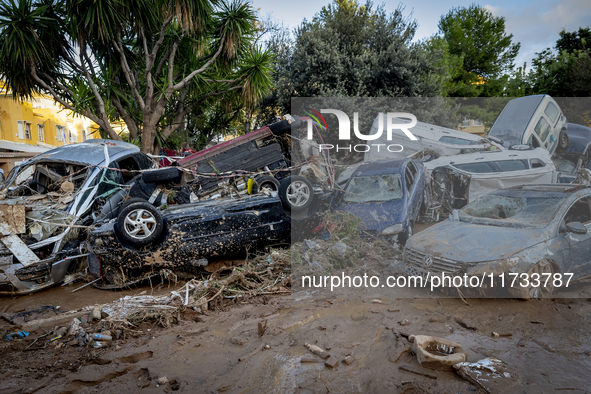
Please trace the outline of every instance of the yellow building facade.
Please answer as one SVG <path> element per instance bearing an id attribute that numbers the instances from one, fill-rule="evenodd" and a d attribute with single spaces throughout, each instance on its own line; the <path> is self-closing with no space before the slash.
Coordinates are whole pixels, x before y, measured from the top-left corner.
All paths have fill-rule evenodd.
<path id="1" fill-rule="evenodd" d="M 65 109 L 51 98 L 42 96 L 38 96 L 26 101 L 15 101 L 11 93 L 0 90 L 0 167 L 6 173 L 15 165 L 30 157 L 53 148 L 73 143 L 82 142 L 88 139 L 99 138 L 97 132 L 98 126 L 87 118 L 76 114 L 71 111 Z"/>

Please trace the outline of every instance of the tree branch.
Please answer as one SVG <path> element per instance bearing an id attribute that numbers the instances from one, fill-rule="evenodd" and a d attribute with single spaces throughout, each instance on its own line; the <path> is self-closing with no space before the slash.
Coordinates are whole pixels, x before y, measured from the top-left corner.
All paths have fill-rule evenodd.
<path id="1" fill-rule="evenodd" d="M 50 93 L 54 99 L 65 107 L 73 112 L 82 114 L 94 122 L 107 131 L 107 132 L 112 139 L 121 141 L 122 139 L 112 128 L 108 120 L 105 123 L 105 120 L 98 117 L 88 110 L 80 111 L 76 111 L 74 107 L 61 98 L 50 85 L 49 85 L 42 79 L 38 76 L 35 66 L 31 70 L 31 75 L 36 82 Z"/>
<path id="2" fill-rule="evenodd" d="M 138 102 L 141 109 L 144 110 L 145 106 L 144 101 L 138 91 L 135 83 L 135 79 L 128 64 L 127 59 L 125 55 L 123 46 L 120 34 L 118 32 L 117 39 L 112 41 L 115 48 L 120 55 L 122 69 L 127 81 L 133 92 Z"/>
<path id="3" fill-rule="evenodd" d="M 191 73 L 185 78 L 180 82 L 172 87 L 173 90 L 177 90 L 181 89 L 196 75 L 204 71 L 212 64 L 222 51 L 224 43 L 224 38 L 222 38 L 218 49 L 212 58 L 202 67 L 196 70 Z M 169 88 L 170 90 L 170 83 Z"/>
<path id="4" fill-rule="evenodd" d="M 147 69 L 151 70 L 153 66 L 159 49 L 163 42 L 165 35 L 165 31 L 166 29 L 173 19 L 173 15 L 170 15 L 164 22 L 161 29 L 159 38 L 157 42 L 155 43 L 152 51 L 149 55 L 149 60 L 146 61 Z M 148 52 L 146 49 L 146 55 Z"/>

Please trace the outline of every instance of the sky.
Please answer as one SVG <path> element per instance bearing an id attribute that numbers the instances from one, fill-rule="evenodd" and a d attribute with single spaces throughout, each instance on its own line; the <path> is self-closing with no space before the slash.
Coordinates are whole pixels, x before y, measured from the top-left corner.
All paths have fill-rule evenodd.
<path id="1" fill-rule="evenodd" d="M 531 59 L 535 57 L 535 53 L 554 46 L 561 30 L 574 31 L 581 27 L 589 27 L 591 23 L 591 0 L 491 0 L 480 2 L 472 0 L 467 1 L 429 0 L 420 1 L 407 0 L 402 2 L 394 1 L 383 2 L 388 13 L 395 10 L 399 4 L 405 7 L 405 16 L 412 12 L 413 18 L 417 19 L 419 26 L 415 40 L 426 38 L 438 32 L 437 25 L 441 16 L 448 13 L 451 8 L 459 6 L 468 6 L 474 2 L 489 9 L 496 16 L 505 17 L 507 33 L 513 34 L 513 42 L 521 42 L 521 48 L 515 62 L 518 67 L 526 61 L 530 65 Z M 251 0 L 254 7 L 259 8 L 261 16 L 271 15 L 291 30 L 300 24 L 304 18 L 311 20 L 316 13 L 325 5 L 329 4 L 330 0 L 319 1 L 311 0 Z M 374 5 L 381 4 L 381 0 L 375 0 Z M 363 4 L 365 0 L 358 0 Z"/>

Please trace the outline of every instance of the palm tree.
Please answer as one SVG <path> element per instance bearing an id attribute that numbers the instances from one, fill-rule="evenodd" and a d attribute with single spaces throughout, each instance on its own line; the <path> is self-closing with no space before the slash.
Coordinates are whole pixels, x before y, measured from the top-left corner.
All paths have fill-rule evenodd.
<path id="1" fill-rule="evenodd" d="M 250 5 L 239 1 L 229 3 L 219 0 L 5 0 L 0 6 L 0 77 L 18 99 L 26 98 L 37 92 L 48 94 L 65 107 L 94 121 L 113 139 L 122 139 L 109 124 L 114 120 L 122 120 L 126 123 L 130 139 L 141 138 L 142 152 L 153 152 L 158 138 L 167 138 L 184 124 L 187 115 L 198 116 L 215 102 L 240 103 L 240 107 L 254 107 L 265 92 L 271 88 L 271 54 L 254 45 L 256 15 Z"/>

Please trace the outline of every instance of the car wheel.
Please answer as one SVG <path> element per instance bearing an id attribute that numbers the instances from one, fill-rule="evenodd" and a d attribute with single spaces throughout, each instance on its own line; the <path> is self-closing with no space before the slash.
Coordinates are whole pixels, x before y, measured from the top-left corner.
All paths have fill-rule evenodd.
<path id="1" fill-rule="evenodd" d="M 252 194 L 256 194 L 264 188 L 267 188 L 274 192 L 278 192 L 280 184 L 280 182 L 274 177 L 266 175 L 267 176 L 262 176 L 255 179 L 252 189 Z"/>
<path id="2" fill-rule="evenodd" d="M 300 176 L 290 176 L 281 183 L 279 189 L 279 195 L 281 200 L 286 207 L 288 209 L 292 211 L 302 211 L 307 209 L 312 205 L 314 198 L 312 183 L 304 177 Z"/>
<path id="3" fill-rule="evenodd" d="M 554 269 L 552 263 L 549 261 L 544 259 L 533 265 L 526 274 L 527 276 L 522 278 L 521 275 L 516 278 L 515 286 L 510 288 L 510 293 L 513 297 L 525 300 L 529 300 L 535 298 L 546 298 L 551 296 L 554 291 L 553 277 L 554 273 Z M 536 281 L 536 278 L 539 278 L 539 285 L 534 287 Z M 545 281 L 549 273 L 550 276 L 547 282 Z M 526 286 L 521 286 L 522 284 Z"/>
<path id="4" fill-rule="evenodd" d="M 163 229 L 163 219 L 161 213 L 157 208 L 143 200 L 138 201 L 133 198 L 123 205 L 117 218 L 117 228 L 123 239 L 132 244 L 138 246 L 146 245 L 157 239 L 160 235 Z"/>
<path id="5" fill-rule="evenodd" d="M 565 131 L 563 130 L 562 130 L 559 135 L 559 145 L 562 149 L 566 149 L 568 147 L 569 143 L 569 138 Z"/>
<path id="6" fill-rule="evenodd" d="M 408 225 L 403 232 L 398 235 L 398 243 L 402 245 L 405 245 L 408 240 L 413 234 L 413 224 L 411 220 Z"/>

